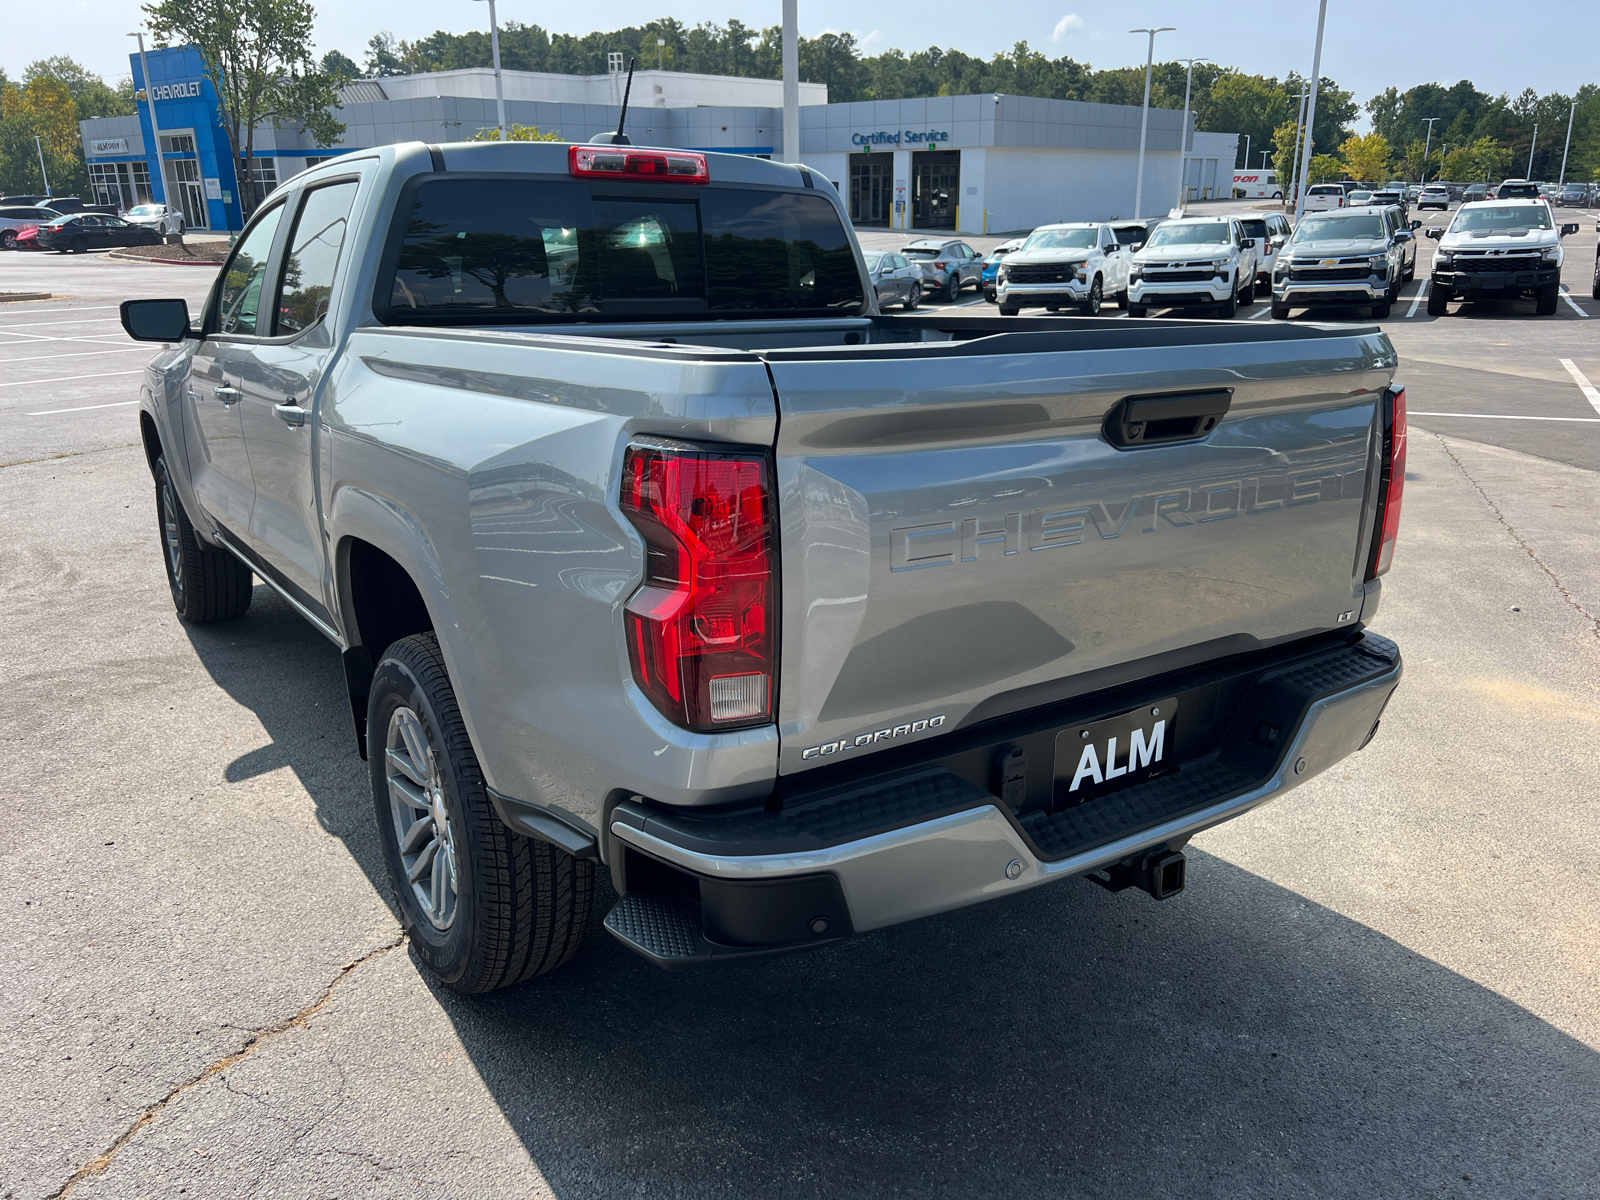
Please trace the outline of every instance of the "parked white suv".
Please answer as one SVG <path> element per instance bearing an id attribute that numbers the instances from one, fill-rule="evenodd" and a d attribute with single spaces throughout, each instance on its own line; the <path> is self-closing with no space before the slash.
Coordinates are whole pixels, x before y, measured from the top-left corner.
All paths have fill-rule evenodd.
<path id="1" fill-rule="evenodd" d="M 1128 312 L 1134 317 L 1144 317 L 1150 307 L 1180 307 L 1196 305 L 1220 305 L 1222 317 L 1233 317 L 1239 305 L 1253 304 L 1258 255 L 1256 240 L 1247 234 L 1239 218 L 1187 217 L 1163 222 L 1130 263 Z"/>
<path id="2" fill-rule="evenodd" d="M 1016 315 L 1023 307 L 1042 306 L 1051 313 L 1066 305 L 1077 305 L 1083 315 L 1097 315 L 1105 297 L 1113 296 L 1121 307 L 1127 307 L 1130 253 L 1108 224 L 1080 222 L 1046 225 L 1032 231 L 1020 249 L 1005 257 L 997 272 L 997 302 L 1002 315 Z"/>

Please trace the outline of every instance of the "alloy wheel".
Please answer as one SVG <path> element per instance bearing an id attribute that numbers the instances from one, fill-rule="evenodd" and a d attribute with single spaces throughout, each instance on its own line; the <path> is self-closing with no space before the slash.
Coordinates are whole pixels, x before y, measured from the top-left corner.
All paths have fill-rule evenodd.
<path id="1" fill-rule="evenodd" d="M 179 522 L 177 498 L 169 475 L 163 473 L 161 493 L 160 513 L 163 542 L 170 578 L 175 589 L 181 594 L 185 586 L 182 532 Z"/>
<path id="2" fill-rule="evenodd" d="M 413 709 L 401 704 L 390 718 L 385 743 L 385 768 L 391 812 L 401 862 L 418 908 L 437 929 L 449 928 L 457 914 L 458 860 L 439 765 L 423 722 Z"/>

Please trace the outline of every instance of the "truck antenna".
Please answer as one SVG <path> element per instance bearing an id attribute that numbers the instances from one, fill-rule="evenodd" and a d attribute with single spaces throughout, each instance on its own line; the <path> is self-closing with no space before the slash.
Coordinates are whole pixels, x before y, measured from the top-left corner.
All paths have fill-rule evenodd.
<path id="1" fill-rule="evenodd" d="M 618 128 L 612 143 L 626 145 L 631 143 L 624 133 L 624 129 L 627 113 L 636 58 L 630 58 L 627 77 Z"/>

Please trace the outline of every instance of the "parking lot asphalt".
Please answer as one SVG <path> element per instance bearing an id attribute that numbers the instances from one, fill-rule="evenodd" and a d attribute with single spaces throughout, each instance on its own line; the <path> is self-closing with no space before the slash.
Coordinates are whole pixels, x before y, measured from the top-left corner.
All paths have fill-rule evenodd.
<path id="1" fill-rule="evenodd" d="M 45 288 L 66 299 L 0 306 L 0 589 L 6 600 L 0 740 L 7 769 L 0 938 L 10 953 L 0 1008 L 0 1087 L 13 1098 L 0 1150 L 0 1193 L 10 1197 L 281 1196 L 617 1196 L 1592 1197 L 1600 1126 L 1600 573 L 1600 416 L 1576 376 L 1600 382 L 1600 304 L 1587 297 L 1596 243 L 1592 213 L 1567 245 L 1570 301 L 1552 318 L 1513 302 L 1428 319 L 1412 284 L 1383 326 L 1397 344 L 1413 415 L 1401 543 L 1374 628 L 1401 643 L 1407 674 L 1371 746 L 1283 800 L 1195 839 L 1186 893 L 1164 904 L 1075 882 L 861 937 L 810 955 L 700 974 L 661 974 L 598 930 L 567 969 L 505 993 L 465 1000 L 430 984 L 399 935 L 378 850 L 364 765 L 354 753 L 338 653 L 261 584 L 244 620 L 192 629 L 175 620 L 161 569 L 151 487 L 130 402 L 148 351 L 126 342 L 114 305 L 139 294 L 202 297 L 211 272 L 52 256 L 0 255 L 0 292 Z M 1317 318 L 1367 323 L 1356 310 Z"/>

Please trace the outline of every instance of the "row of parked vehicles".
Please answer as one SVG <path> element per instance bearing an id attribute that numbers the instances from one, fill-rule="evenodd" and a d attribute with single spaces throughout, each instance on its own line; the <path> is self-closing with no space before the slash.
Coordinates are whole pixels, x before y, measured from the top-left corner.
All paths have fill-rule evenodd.
<path id="1" fill-rule="evenodd" d="M 79 198 L 26 195 L 0 198 L 0 247 L 7 250 L 28 249 L 50 249 L 62 252 L 84 252 L 88 250 L 157 243 L 166 236 L 184 233 L 184 221 L 181 211 L 166 204 L 142 204 L 120 212 L 115 205 L 85 205 Z"/>
<path id="2" fill-rule="evenodd" d="M 1296 308 L 1365 306 L 1376 319 L 1386 317 L 1417 269 L 1417 232 L 1424 222 L 1411 218 L 1404 190 L 1344 193 L 1335 185 L 1325 185 L 1341 193 L 1337 206 L 1306 211 L 1297 229 L 1280 213 L 1051 224 L 995 247 L 985 263 L 960 242 L 915 242 L 904 252 L 867 255 L 881 304 L 916 308 L 929 281 L 948 300 L 973 280 L 1006 317 L 1028 308 L 1096 315 L 1107 302 L 1141 318 L 1152 308 L 1205 308 L 1226 318 L 1269 294 L 1273 318 L 1287 319 Z M 1559 302 L 1562 238 L 1578 230 L 1577 224 L 1557 225 L 1549 200 L 1530 181 L 1510 180 L 1499 186 L 1503 198 L 1463 205 L 1447 228 L 1429 229 L 1426 236 L 1441 240 L 1429 288 L 1429 312 L 1443 316 L 1451 299 L 1532 298 L 1540 315 L 1553 315 Z M 1447 184 L 1421 188 L 1417 207 L 1448 207 Z M 933 256 L 931 262 L 914 260 L 913 252 Z"/>

